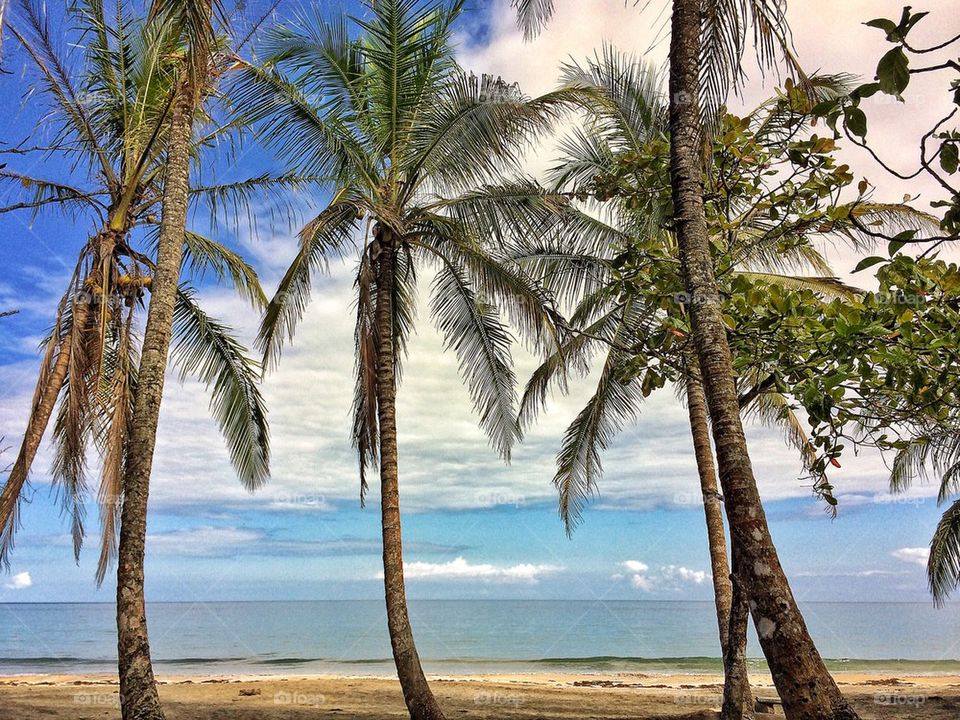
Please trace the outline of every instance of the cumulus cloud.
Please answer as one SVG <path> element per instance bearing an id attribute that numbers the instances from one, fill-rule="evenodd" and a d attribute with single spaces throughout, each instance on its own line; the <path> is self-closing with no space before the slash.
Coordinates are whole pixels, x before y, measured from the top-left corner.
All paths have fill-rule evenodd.
<path id="1" fill-rule="evenodd" d="M 895 550 L 891 554 L 894 558 L 907 563 L 920 565 L 925 567 L 929 559 L 930 549 L 923 546 L 919 548 L 903 548 Z"/>
<path id="2" fill-rule="evenodd" d="M 628 560 L 619 564 L 628 571 L 630 585 L 641 592 L 670 591 L 680 590 L 684 585 L 690 584 L 699 585 L 704 583 L 710 575 L 704 571 L 690 569 L 683 566 L 672 565 L 662 566 L 656 571 L 650 573 L 650 567 L 645 563 L 635 560 Z M 617 580 L 623 579 L 623 575 L 614 575 L 612 579 Z"/>
<path id="3" fill-rule="evenodd" d="M 472 564 L 462 557 L 443 563 L 417 562 L 408 562 L 403 565 L 406 579 L 452 580 L 477 580 L 491 582 L 501 582 L 536 583 L 541 577 L 559 572 L 564 568 L 559 566 L 543 564 L 521 564 L 510 566 L 499 566 L 491 564 Z M 382 572 L 377 576 L 382 578 Z"/>
<path id="4" fill-rule="evenodd" d="M 30 572 L 24 571 L 13 575 L 5 585 L 6 589 L 15 591 L 30 588 L 33 584 L 32 578 Z"/>

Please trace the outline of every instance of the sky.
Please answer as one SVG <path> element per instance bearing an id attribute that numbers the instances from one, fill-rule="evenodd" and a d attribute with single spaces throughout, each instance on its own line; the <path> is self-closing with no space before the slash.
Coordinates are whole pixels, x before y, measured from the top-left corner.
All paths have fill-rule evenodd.
<path id="1" fill-rule="evenodd" d="M 411 342 L 398 402 L 401 486 L 409 594 L 416 598 L 576 598 L 708 600 L 712 595 L 703 514 L 685 410 L 669 389 L 653 396 L 604 455 L 604 477 L 579 529 L 568 539 L 557 515 L 552 466 L 562 433 L 591 391 L 591 377 L 571 384 L 570 396 L 552 396 L 548 410 L 505 467 L 479 430 L 452 353 L 445 352 L 421 297 L 417 334 Z M 264 385 L 272 433 L 272 477 L 265 489 L 249 495 L 232 474 L 224 446 L 209 415 L 202 386 L 170 377 L 163 403 L 151 494 L 146 575 L 149 601 L 374 598 L 381 594 L 379 517 L 375 487 L 364 510 L 359 507 L 357 465 L 349 437 L 353 354 L 350 262 L 316 280 L 312 301 L 293 343 Z M 939 516 L 934 486 L 919 486 L 903 497 L 888 495 L 884 460 L 871 454 L 848 458 L 832 475 L 841 510 L 834 520 L 812 493 L 795 456 L 776 432 L 748 424 L 751 458 L 783 564 L 801 601 L 927 601 L 924 568 L 926 548 Z M 475 0 L 458 28 L 459 57 L 466 70 L 499 74 L 533 96 L 554 86 L 561 61 L 583 59 L 607 42 L 661 64 L 666 52 L 667 17 L 656 0 L 643 8 L 615 0 L 559 1 L 557 17 L 540 39 L 524 44 L 506 0 Z M 38 347 L 88 228 L 70 217 L 0 214 L 0 310 L 19 309 L 19 315 L 0 320 L 0 429 L 11 460 L 23 431 L 39 361 Z M 73 561 L 67 525 L 48 482 L 51 454 L 45 445 L 37 459 L 10 572 L 0 576 L 0 602 L 113 601 L 111 579 L 98 591 L 94 582 L 97 548 L 95 506 L 90 506 L 91 535 L 78 564 Z M 900 2 L 792 2 L 789 14 L 800 59 L 808 68 L 870 75 L 885 47 L 882 34 L 861 24 L 875 16 L 899 17 Z M 917 79 L 904 105 L 874 100 L 868 108 L 873 142 L 898 166 L 908 167 L 916 154 L 917 139 L 945 106 L 944 79 Z M 17 50 L 8 38 L 0 98 L 6 110 L 0 141 L 8 145 L 49 139 L 50 129 Z M 270 294 L 297 249 L 293 228 L 254 229 L 214 228 L 215 235 L 247 254 Z M 920 207 L 936 198 L 935 187 L 894 182 L 863 154 L 844 148 L 845 161 L 876 185 L 878 199 L 897 201 L 909 192 Z M 207 283 L 200 288 L 204 306 L 250 341 L 259 320 L 243 302 Z M 956 35 L 960 24 L 951 0 L 927 0 L 934 19 L 918 27 L 917 42 Z M 272 168 L 269 155 L 251 145 L 229 165 L 204 169 L 205 177 L 238 177 Z M 6 156 L 10 168 L 55 178 L 71 172 L 53 157 L 29 165 L 18 156 Z M 751 83 L 734 108 L 769 96 L 777 78 L 763 78 L 748 61 Z M 838 273 L 847 278 L 856 261 L 847 250 L 827 249 Z M 547 144 L 530 154 L 531 172 L 546 167 L 556 151 Z M 528 378 L 537 361 L 518 347 L 515 354 L 518 377 Z M 291 0 L 280 4 L 281 18 L 299 7 Z M 300 198 L 306 212 L 323 198 Z M 263 2 L 247 3 L 251 17 Z M 57 2 L 48 2 L 55 23 Z M 345 6 L 328 2 L 331 13 Z"/>

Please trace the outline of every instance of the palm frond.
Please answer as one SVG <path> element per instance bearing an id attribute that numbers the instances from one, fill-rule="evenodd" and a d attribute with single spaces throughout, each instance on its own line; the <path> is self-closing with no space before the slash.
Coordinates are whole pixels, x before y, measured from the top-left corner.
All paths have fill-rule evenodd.
<path id="1" fill-rule="evenodd" d="M 339 193 L 333 202 L 301 231 L 299 252 L 282 279 L 274 296 L 268 305 L 262 321 L 257 343 L 264 356 L 264 366 L 268 367 L 278 361 L 284 340 L 293 340 L 294 332 L 310 298 L 313 273 L 325 271 L 330 257 L 342 254 L 353 238 L 358 222 L 358 206 L 346 198 L 346 193 Z"/>
<path id="2" fill-rule="evenodd" d="M 511 345 L 512 339 L 508 331 L 499 320 L 499 308 L 479 296 L 469 282 L 463 268 L 450 263 L 441 267 L 437 273 L 432 290 L 431 311 L 448 348 L 452 348 L 458 356 L 461 373 L 467 384 L 482 427 L 501 456 L 509 461 L 512 448 L 521 435 L 515 418 L 516 392 L 516 378 L 512 369 Z"/>
<path id="3" fill-rule="evenodd" d="M 239 295 L 250 301 L 254 308 L 264 308 L 267 304 L 267 299 L 261 286 L 257 272 L 242 256 L 219 243 L 195 232 L 189 230 L 185 232 L 184 264 L 188 265 L 191 276 L 196 280 L 201 279 L 207 272 L 211 272 L 219 283 L 228 279 Z"/>
<path id="4" fill-rule="evenodd" d="M 260 224 L 259 216 L 266 206 L 273 221 L 278 212 L 283 214 L 290 225 L 297 216 L 296 207 L 297 196 L 320 183 L 324 179 L 296 173 L 263 173 L 243 180 L 207 185 L 197 185 L 190 187 L 191 202 L 204 204 L 209 212 L 211 224 L 214 229 L 221 223 L 226 223 L 231 231 L 236 231 L 244 220 L 246 226 L 257 232 Z"/>
<path id="5" fill-rule="evenodd" d="M 511 6 L 517 10 L 518 26 L 523 32 L 525 39 L 530 40 L 541 32 L 552 18 L 555 9 L 553 0 L 511 0 Z"/>
<path id="6" fill-rule="evenodd" d="M 788 398 L 781 393 L 773 392 L 759 393 L 752 403 L 742 410 L 748 416 L 752 415 L 761 423 L 770 427 L 780 427 L 787 445 L 798 451 L 805 469 L 810 470 L 818 458 L 818 451 L 809 438 L 807 430 L 798 416 L 791 406 Z"/>
<path id="7" fill-rule="evenodd" d="M 363 506 L 368 488 L 366 469 L 377 466 L 379 454 L 379 425 L 376 390 L 377 386 L 378 348 L 379 343 L 376 319 L 376 274 L 368 251 L 362 255 L 356 280 L 357 300 L 355 334 L 355 386 L 352 410 L 353 419 L 352 442 L 358 453 L 360 477 L 360 501 Z"/>
<path id="8" fill-rule="evenodd" d="M 936 604 L 941 607 L 960 583 L 960 500 L 957 500 L 943 515 L 939 522 L 931 542 L 927 570 L 930 589 Z"/>
<path id="9" fill-rule="evenodd" d="M 557 459 L 557 469 L 554 481 L 559 493 L 559 513 L 569 535 L 580 522 L 584 506 L 597 493 L 597 483 L 603 471 L 601 455 L 627 421 L 634 419 L 643 396 L 638 382 L 624 380 L 620 373 L 621 353 L 611 349 L 601 371 L 595 392 L 565 432 Z"/>
<path id="10" fill-rule="evenodd" d="M 742 68 L 743 57 L 752 44 L 761 70 L 776 68 L 781 59 L 789 74 L 797 78 L 803 86 L 809 88 L 809 80 L 795 56 L 792 39 L 786 16 L 787 0 L 718 0 L 704 4 L 702 18 L 702 39 L 700 68 L 701 108 L 707 126 L 712 127 L 731 90 L 738 93 L 746 76 Z"/>
<path id="11" fill-rule="evenodd" d="M 251 491 L 260 487 L 269 477 L 269 434 L 266 409 L 258 384 L 261 372 L 259 364 L 247 356 L 243 347 L 232 335 L 231 329 L 207 315 L 197 304 L 192 290 L 182 286 L 178 292 L 174 316 L 174 332 L 170 358 L 183 377 L 193 375 L 206 385 L 211 394 L 210 409 L 226 441 L 232 464 L 244 486 Z"/>

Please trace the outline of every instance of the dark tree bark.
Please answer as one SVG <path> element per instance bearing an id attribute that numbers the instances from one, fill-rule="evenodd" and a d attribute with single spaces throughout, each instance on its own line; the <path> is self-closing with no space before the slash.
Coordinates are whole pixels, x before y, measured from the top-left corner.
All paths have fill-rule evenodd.
<path id="1" fill-rule="evenodd" d="M 744 592 L 735 592 L 728 557 L 721 496 L 718 491 L 716 471 L 711 443 L 706 400 L 700 376 L 691 357 L 686 366 L 686 389 L 688 412 L 705 513 L 720 641 L 724 665 L 725 687 L 722 720 L 737 720 L 752 717 L 753 701 L 746 665 L 747 601 Z"/>
<path id="2" fill-rule="evenodd" d="M 196 92 L 191 81 L 181 83 L 171 114 L 161 222 L 156 267 L 152 282 L 127 454 L 123 486 L 124 494 L 118 550 L 117 597 L 118 653 L 122 720 L 164 720 L 159 700 L 151 662 L 145 609 L 144 562 L 149 488 L 159 415 L 172 331 L 174 309 L 181 265 L 188 204 L 190 152 Z"/>
<path id="3" fill-rule="evenodd" d="M 395 261 L 397 246 L 396 234 L 380 226 L 377 230 L 377 302 L 376 311 L 377 333 L 377 399 L 379 434 L 384 581 L 388 626 L 394 659 L 407 708 L 412 720 L 443 720 L 444 716 L 426 680 L 415 644 L 409 618 L 405 593 L 399 491 L 398 458 L 395 400 L 396 390 L 394 347 L 393 305 Z"/>
<path id="4" fill-rule="evenodd" d="M 739 410 L 735 380 L 711 254 L 704 209 L 704 137 L 699 104 L 702 0 L 674 0 L 670 57 L 670 104 L 671 166 L 675 223 L 685 285 L 688 293 L 694 340 L 711 418 L 719 472 L 733 544 L 742 555 L 742 578 L 762 647 L 788 718 L 795 720 L 853 719 L 858 717 L 841 694 L 814 645 L 781 566 L 769 530 L 749 458 Z"/>

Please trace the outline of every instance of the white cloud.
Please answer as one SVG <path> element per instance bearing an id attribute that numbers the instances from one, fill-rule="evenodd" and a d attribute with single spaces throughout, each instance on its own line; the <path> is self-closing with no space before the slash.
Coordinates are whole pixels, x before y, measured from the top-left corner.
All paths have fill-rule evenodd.
<path id="1" fill-rule="evenodd" d="M 672 591 L 680 590 L 683 585 L 690 584 L 699 585 L 704 583 L 710 576 L 707 572 L 674 565 L 661 566 L 658 571 L 650 573 L 650 567 L 645 563 L 635 560 L 628 560 L 619 564 L 630 573 L 629 581 L 632 587 L 643 592 L 651 592 L 663 590 Z M 613 580 L 621 580 L 623 575 L 613 575 Z"/>
<path id="2" fill-rule="evenodd" d="M 895 558 L 908 563 L 926 566 L 928 561 L 930 552 L 928 548 L 923 547 L 919 548 L 902 548 L 894 551 L 890 554 Z"/>
<path id="3" fill-rule="evenodd" d="M 451 561 L 443 563 L 417 562 L 408 562 L 403 565 L 406 579 L 458 580 L 477 580 L 486 581 L 536 583 L 540 577 L 561 571 L 562 567 L 551 565 L 521 564 L 505 567 L 488 564 L 471 564 L 461 556 Z M 378 577 L 383 577 L 381 572 Z"/>
<path id="4" fill-rule="evenodd" d="M 33 585 L 32 577 L 28 571 L 24 571 L 13 575 L 10 579 L 8 583 L 5 584 L 5 588 L 13 591 L 29 588 Z"/>
<path id="5" fill-rule="evenodd" d="M 632 586 L 635 588 L 644 592 L 652 592 L 655 588 L 653 580 L 646 576 L 637 574 L 632 576 L 630 580 Z"/>
<path id="6" fill-rule="evenodd" d="M 678 566 L 671 565 L 661 569 L 661 574 L 664 580 L 676 582 L 687 582 L 695 584 L 701 584 L 707 579 L 708 575 L 705 571 L 692 570 L 682 566 Z"/>

